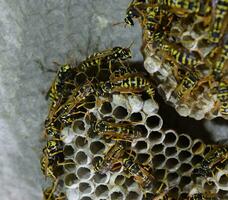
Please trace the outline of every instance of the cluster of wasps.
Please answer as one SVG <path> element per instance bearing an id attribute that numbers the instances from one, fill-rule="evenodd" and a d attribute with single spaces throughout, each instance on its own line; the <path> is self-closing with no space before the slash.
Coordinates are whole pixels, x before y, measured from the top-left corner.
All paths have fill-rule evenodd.
<path id="1" fill-rule="evenodd" d="M 227 119 L 228 113 L 228 36 L 227 32 L 228 28 L 227 24 L 228 20 L 228 0 L 188 0 L 133 0 L 129 5 L 127 9 L 125 21 L 130 26 L 134 26 L 134 19 L 138 19 L 143 29 L 143 37 L 145 45 L 152 49 L 151 52 L 153 52 L 161 58 L 162 62 L 170 65 L 172 73 L 176 80 L 177 84 L 171 95 L 178 102 L 185 103 L 190 99 L 189 103 L 194 102 L 189 98 L 197 99 L 197 92 L 205 86 L 210 89 L 207 92 L 209 97 L 216 96 L 214 108 L 210 111 L 215 115 L 220 115 Z M 197 23 L 202 32 L 204 30 L 201 37 L 205 38 L 205 43 L 212 48 L 206 55 L 194 48 L 190 50 L 182 45 L 178 33 L 173 33 L 172 28 L 175 24 L 179 24 L 187 30 L 191 32 L 194 27 L 188 27 L 188 24 L 193 24 Z"/>
<path id="2" fill-rule="evenodd" d="M 44 137 L 48 140 L 43 150 L 43 154 L 41 160 L 41 168 L 45 177 L 49 177 L 53 182 L 52 186 L 44 190 L 44 200 L 59 200 L 66 199 L 66 197 L 59 189 L 59 178 L 64 172 L 64 165 L 73 164 L 72 162 L 64 161 L 64 137 L 61 133 L 64 128 L 71 126 L 73 122 L 81 117 L 89 116 L 89 119 L 95 130 L 99 133 L 111 138 L 128 140 L 137 136 L 133 134 L 138 134 L 131 125 L 115 124 L 103 121 L 95 122 L 90 116 L 89 109 L 92 104 L 99 103 L 96 99 L 100 97 L 105 98 L 110 98 L 111 95 L 115 93 L 128 94 L 138 94 L 144 92 L 150 97 L 153 98 L 154 92 L 153 85 L 150 79 L 145 72 L 140 72 L 132 68 L 123 62 L 132 57 L 130 47 L 126 48 L 120 47 L 114 47 L 114 48 L 95 53 L 82 62 L 75 66 L 67 64 L 61 65 L 53 82 L 48 93 L 48 97 L 50 101 L 50 105 L 48 115 L 45 121 Z M 119 141 L 107 154 L 107 158 L 111 153 L 118 154 L 117 151 L 123 148 L 123 144 Z M 130 170 L 135 170 L 132 166 L 130 158 L 123 161 Z M 94 167 L 98 170 L 102 165 L 106 165 L 106 160 Z M 111 155 L 111 159 L 115 155 Z"/>

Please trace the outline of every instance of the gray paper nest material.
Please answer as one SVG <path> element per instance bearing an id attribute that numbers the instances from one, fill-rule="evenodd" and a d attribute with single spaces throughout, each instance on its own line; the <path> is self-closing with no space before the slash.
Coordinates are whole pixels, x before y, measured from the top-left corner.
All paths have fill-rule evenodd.
<path id="1" fill-rule="evenodd" d="M 55 66 L 51 63 L 54 61 L 61 63 L 72 61 L 73 58 L 79 61 L 93 52 L 117 45 L 128 46 L 134 40 L 133 52 L 135 61 L 141 59 L 139 52 L 141 32 L 137 26 L 132 29 L 124 28 L 124 25 L 113 26 L 113 23 L 117 23 L 123 21 L 125 11 L 128 1 L 118 0 L 19 0 L 0 0 L 0 25 L 1 29 L 0 38 L 0 117 L 0 176 L 0 195 L 2 200 L 29 200 L 42 199 L 42 192 L 43 177 L 40 171 L 39 159 L 42 146 L 40 142 L 40 134 L 42 130 L 42 124 L 46 114 L 48 104 L 44 97 L 47 90 L 55 74 L 43 72 L 40 65 L 43 64 L 44 68 L 55 69 Z"/>

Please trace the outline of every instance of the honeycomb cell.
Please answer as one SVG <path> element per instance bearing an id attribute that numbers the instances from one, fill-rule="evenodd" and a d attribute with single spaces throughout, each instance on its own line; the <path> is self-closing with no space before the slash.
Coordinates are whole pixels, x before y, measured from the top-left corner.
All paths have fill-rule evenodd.
<path id="1" fill-rule="evenodd" d="M 197 139 L 193 141 L 193 144 L 191 148 L 194 155 L 201 154 L 202 154 L 205 149 L 205 145 L 201 140 Z"/>
<path id="2" fill-rule="evenodd" d="M 105 173 L 103 174 L 99 173 L 95 173 L 93 177 L 94 182 L 98 184 L 101 183 L 106 183 L 108 179 L 108 177 Z"/>
<path id="3" fill-rule="evenodd" d="M 98 154 L 103 152 L 105 148 L 105 147 L 104 143 L 103 143 L 99 141 L 93 141 L 92 143 L 91 141 L 90 147 L 90 151 L 94 154 Z"/>
<path id="4" fill-rule="evenodd" d="M 180 167 L 179 168 L 180 174 L 182 174 L 188 172 L 192 169 L 192 166 L 188 163 L 182 163 Z"/>
<path id="5" fill-rule="evenodd" d="M 228 178 L 227 174 L 223 174 L 219 179 L 219 185 L 221 185 L 223 187 L 227 186 L 228 188 Z"/>
<path id="6" fill-rule="evenodd" d="M 133 191 L 129 191 L 127 195 L 126 196 L 126 200 L 138 200 L 140 196 L 139 195 L 137 192 Z"/>
<path id="7" fill-rule="evenodd" d="M 155 154 L 162 153 L 164 149 L 164 145 L 161 143 L 162 144 L 157 144 L 153 146 L 151 150 L 152 150 L 153 154 Z"/>
<path id="8" fill-rule="evenodd" d="M 83 165 L 87 163 L 88 161 L 88 157 L 84 151 L 79 151 L 76 153 L 75 160 L 78 164 Z"/>
<path id="9" fill-rule="evenodd" d="M 76 184 L 78 180 L 75 174 L 73 173 L 69 173 L 71 174 L 67 174 L 65 177 L 64 182 L 66 186 L 71 187 Z"/>
<path id="10" fill-rule="evenodd" d="M 170 130 L 171 131 L 167 131 L 165 134 L 165 137 L 163 141 L 163 142 L 165 145 L 166 146 L 174 146 L 175 145 L 177 140 L 177 136 L 175 132 Z"/>
<path id="11" fill-rule="evenodd" d="M 132 113 L 130 117 L 130 121 L 134 122 L 138 122 L 142 121 L 143 118 L 141 113 L 139 112 L 135 112 L 137 113 Z"/>
<path id="12" fill-rule="evenodd" d="M 76 172 L 79 179 L 84 180 L 86 180 L 90 178 L 91 176 L 91 172 L 89 168 L 85 167 L 80 167 L 76 170 L 78 171 Z"/>
<path id="13" fill-rule="evenodd" d="M 150 142 L 153 143 L 161 143 L 161 142 L 163 139 L 163 133 L 158 131 L 152 131 L 151 133 L 150 131 L 149 138 Z"/>
<path id="14" fill-rule="evenodd" d="M 64 148 L 64 152 L 63 150 L 64 156 L 68 157 L 66 156 L 72 156 L 74 153 L 74 148 L 70 145 L 65 145 Z"/>
<path id="15" fill-rule="evenodd" d="M 93 189 L 92 188 L 90 184 L 91 183 L 85 182 L 80 182 L 79 185 L 79 191 L 84 194 L 88 194 L 92 192 Z"/>
<path id="16" fill-rule="evenodd" d="M 127 109 L 121 106 L 117 106 L 113 111 L 113 115 L 118 119 L 125 119 L 123 118 L 127 117 L 128 113 Z"/>
<path id="17" fill-rule="evenodd" d="M 171 170 L 175 170 L 177 167 L 179 163 L 179 161 L 175 158 L 169 158 L 168 160 L 167 158 L 166 165 L 167 169 Z"/>
<path id="18" fill-rule="evenodd" d="M 177 173 L 175 172 L 169 172 L 167 175 L 167 179 L 170 185 L 174 185 L 179 181 L 179 177 Z"/>
<path id="19" fill-rule="evenodd" d="M 103 198 L 107 197 L 109 192 L 109 190 L 107 186 L 102 184 L 101 184 L 97 186 L 95 190 L 95 195 L 100 198 L 102 197 Z"/>
<path id="20" fill-rule="evenodd" d="M 199 163 L 203 160 L 203 157 L 199 155 L 194 155 L 191 160 L 191 164 L 194 166 Z"/>
<path id="21" fill-rule="evenodd" d="M 147 143 L 144 141 L 137 141 L 134 148 L 136 151 L 140 151 L 145 150 L 148 148 Z"/>
<path id="22" fill-rule="evenodd" d="M 157 154 L 159 155 L 155 155 L 152 159 L 152 163 L 154 168 L 157 168 L 163 166 L 164 163 L 166 158 L 165 157 L 163 154 Z"/>
<path id="23" fill-rule="evenodd" d="M 180 152 L 179 151 L 178 157 L 181 162 L 185 161 L 185 162 L 189 160 L 190 160 L 190 159 L 192 155 L 189 151 L 185 150 Z"/>
<path id="24" fill-rule="evenodd" d="M 177 147 L 181 148 L 182 149 L 188 149 L 190 147 L 191 143 L 191 138 L 188 136 L 184 134 L 183 134 L 179 136 L 177 143 Z"/>
<path id="25" fill-rule="evenodd" d="M 163 124 L 163 122 L 162 118 L 158 115 L 153 115 L 148 117 L 147 116 L 146 123 L 147 127 L 151 129 L 152 130 L 160 130 Z"/>
<path id="26" fill-rule="evenodd" d="M 177 154 L 177 150 L 175 146 L 173 147 L 166 147 L 165 149 L 165 153 L 166 157 L 171 157 L 172 155 L 172 157 Z"/>
<path id="27" fill-rule="evenodd" d="M 112 107 L 111 103 L 107 102 L 104 102 L 101 107 L 100 110 L 101 113 L 105 115 L 111 113 L 112 111 Z"/>
<path id="28" fill-rule="evenodd" d="M 117 185 L 123 185 L 125 181 L 125 176 L 124 176 L 120 174 L 121 175 L 117 175 L 114 182 L 116 186 Z"/>
<path id="29" fill-rule="evenodd" d="M 93 109 L 95 107 L 96 101 L 96 97 L 93 95 L 91 95 L 87 97 L 83 106 L 84 107 L 87 109 Z"/>
<path id="30" fill-rule="evenodd" d="M 78 130 L 83 131 L 85 130 L 85 123 L 81 120 L 77 120 L 73 122 L 73 130 L 76 134 Z"/>
<path id="31" fill-rule="evenodd" d="M 148 131 L 144 125 L 140 124 L 138 125 L 136 125 L 135 128 L 136 130 L 140 131 L 140 132 L 142 136 L 142 137 L 146 137 L 148 133 Z"/>
<path id="32" fill-rule="evenodd" d="M 158 169 L 154 171 L 154 174 L 153 174 L 156 179 L 160 180 L 164 180 L 166 175 L 166 170 L 164 169 Z"/>
<path id="33" fill-rule="evenodd" d="M 174 187 L 170 189 L 168 193 L 168 197 L 169 196 L 175 199 L 178 199 L 179 189 L 178 187 Z"/>
<path id="34" fill-rule="evenodd" d="M 124 198 L 124 194 L 121 192 L 113 192 L 112 194 L 111 192 L 110 198 L 111 196 L 111 200 L 122 200 Z"/>
<path id="35" fill-rule="evenodd" d="M 126 177 L 124 184 L 125 187 L 128 188 L 136 188 L 137 187 L 137 183 L 133 180 L 133 177 L 128 177 L 130 178 Z"/>
<path id="36" fill-rule="evenodd" d="M 80 136 L 78 136 L 75 141 L 75 144 L 77 148 L 86 148 L 88 144 L 88 140 L 84 137 Z"/>
<path id="37" fill-rule="evenodd" d="M 140 163 L 144 163 L 142 164 L 147 163 L 148 163 L 151 157 L 148 153 L 139 153 L 138 155 L 137 153 L 136 162 Z"/>

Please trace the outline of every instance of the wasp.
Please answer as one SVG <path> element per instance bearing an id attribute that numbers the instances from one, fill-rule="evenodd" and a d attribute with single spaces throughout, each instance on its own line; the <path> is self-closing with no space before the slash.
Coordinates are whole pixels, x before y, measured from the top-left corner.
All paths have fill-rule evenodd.
<path id="1" fill-rule="evenodd" d="M 121 61 L 127 60 L 128 59 L 132 57 L 131 50 L 130 51 L 131 44 L 130 47 L 126 48 L 121 47 L 117 46 L 113 48 L 104 50 L 104 51 L 99 52 L 95 53 L 87 58 L 87 59 L 81 62 L 77 67 L 78 71 L 84 72 L 87 74 L 91 71 L 91 67 L 97 67 L 97 74 L 99 73 L 101 65 L 103 67 L 107 64 L 109 64 L 109 69 L 110 67 L 112 62 Z"/>
<path id="2" fill-rule="evenodd" d="M 65 194 L 62 192 L 58 192 L 56 191 L 57 189 L 58 180 L 56 180 L 52 185 L 51 187 L 46 188 L 43 192 L 43 200 L 65 200 L 67 199 Z"/>
<path id="3" fill-rule="evenodd" d="M 180 65 L 191 66 L 191 67 L 196 65 L 200 63 L 201 61 L 201 60 L 200 56 L 195 53 L 196 52 L 189 51 L 186 49 L 182 47 L 172 44 L 168 42 L 162 42 L 164 43 L 160 43 L 160 48 L 161 52 L 165 54 L 166 55 L 165 58 L 170 60 Z"/>
<path id="4" fill-rule="evenodd" d="M 104 173 L 112 168 L 114 164 L 120 162 L 122 160 L 122 156 L 124 155 L 125 150 L 125 146 L 123 142 L 121 141 L 117 141 L 114 145 L 113 144 L 105 154 L 102 160 L 99 160 L 94 167 L 94 170 L 97 172 Z"/>
<path id="5" fill-rule="evenodd" d="M 217 99 L 220 101 L 216 102 L 215 107 L 215 109 L 216 111 L 218 107 L 219 109 L 219 111 L 222 115 L 227 116 L 228 114 L 228 84 L 224 81 L 220 81 L 218 86 L 213 89 L 213 93 L 214 93 L 217 95 Z"/>
<path id="6" fill-rule="evenodd" d="M 228 159 L 228 146 L 225 146 L 221 147 L 216 147 L 205 155 L 205 157 L 201 162 L 199 165 L 201 166 L 193 170 L 193 174 L 195 174 L 205 177 L 211 176 L 209 175 L 212 174 L 212 168 L 217 164 L 220 162 L 223 162 Z"/>
<path id="7" fill-rule="evenodd" d="M 223 31 L 226 29 L 227 25 L 227 21 L 226 16 L 227 18 L 228 4 L 228 0 L 218 0 L 216 4 L 214 13 L 214 17 L 210 33 L 209 34 L 209 40 L 214 43 L 218 43 L 220 40 L 222 36 Z"/>
<path id="8" fill-rule="evenodd" d="M 107 81 L 108 82 L 93 83 L 93 85 L 90 81 L 88 84 L 83 85 L 80 89 L 76 89 L 72 91 L 72 96 L 71 94 L 65 104 L 63 104 L 57 112 L 56 115 L 57 117 L 53 120 L 59 120 L 66 125 L 69 125 L 72 121 L 73 119 L 69 117 L 72 116 L 78 113 L 77 109 L 83 106 L 87 97 L 93 94 L 96 96 L 103 96 L 106 94 L 111 94 L 112 92 L 112 85 L 111 83 Z M 75 110 L 76 108 L 76 112 Z"/>
<path id="9" fill-rule="evenodd" d="M 220 54 L 217 54 L 216 58 L 215 67 L 213 67 L 213 72 L 212 72 L 215 78 L 215 80 L 220 80 L 222 76 L 223 72 L 225 68 L 228 68 L 228 42 L 226 42 L 223 47 Z"/>
<path id="10" fill-rule="evenodd" d="M 67 97 L 72 89 L 74 88 L 74 85 L 72 81 L 75 75 L 74 70 L 75 69 L 72 65 L 66 64 L 62 65 L 60 65 L 60 69 L 59 69 L 53 82 L 52 83 L 47 95 L 50 99 L 52 103 L 53 108 L 54 107 L 58 104 L 57 102 L 61 99 L 63 99 Z"/>
<path id="11" fill-rule="evenodd" d="M 116 140 L 123 140 L 132 141 L 132 140 L 140 137 L 141 136 L 141 132 L 137 130 L 136 129 L 135 127 L 130 124 L 113 123 L 102 120 L 98 121 L 97 121 L 94 127 L 94 131 L 98 133 L 101 136 L 105 136 L 103 137 L 110 138 Z"/>
<path id="12" fill-rule="evenodd" d="M 128 173 L 132 176 L 133 176 L 133 178 L 142 188 L 146 188 L 153 182 L 155 178 L 154 177 L 151 173 L 152 169 L 150 166 L 140 164 L 134 161 L 134 158 L 131 156 L 127 158 L 124 158 L 122 162 L 125 170 Z"/>
<path id="13" fill-rule="evenodd" d="M 152 98 L 153 98 L 154 94 L 154 89 L 151 81 L 147 78 L 145 76 L 143 73 L 128 73 L 130 74 L 126 74 L 121 77 L 119 77 L 117 81 L 113 81 L 112 92 L 126 93 L 140 93 L 144 91 Z"/>
<path id="14" fill-rule="evenodd" d="M 202 74 L 198 70 L 194 69 L 193 71 L 187 71 L 183 77 L 181 81 L 176 87 L 172 94 L 173 94 L 173 96 L 179 100 L 183 98 L 185 95 L 185 97 L 191 94 L 191 92 L 197 87 L 195 86 L 199 86 L 204 83 L 209 81 L 211 78 L 210 76 L 204 77 L 205 78 L 201 79 Z"/>
<path id="15" fill-rule="evenodd" d="M 139 18 L 141 15 L 141 11 L 139 10 L 145 9 L 146 1 L 144 0 L 133 0 L 129 5 L 126 12 L 126 16 L 124 20 L 126 24 L 131 25 L 129 26 L 134 26 L 134 23 L 133 18 Z"/>

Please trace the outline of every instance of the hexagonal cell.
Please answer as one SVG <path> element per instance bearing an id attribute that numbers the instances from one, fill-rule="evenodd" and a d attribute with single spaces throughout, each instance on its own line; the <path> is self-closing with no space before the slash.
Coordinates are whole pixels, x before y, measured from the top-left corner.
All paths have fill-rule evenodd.
<path id="1" fill-rule="evenodd" d="M 172 170 L 170 169 L 174 169 L 174 171 L 177 167 L 179 163 L 179 161 L 175 158 L 169 158 L 168 160 L 167 158 L 166 165 L 167 169 Z"/>
<path id="2" fill-rule="evenodd" d="M 126 196 L 126 200 L 138 200 L 140 196 L 136 191 L 129 191 L 127 195 Z"/>
<path id="3" fill-rule="evenodd" d="M 107 181 L 108 177 L 105 173 L 103 174 L 99 173 L 95 173 L 93 177 L 94 182 L 97 183 L 105 183 Z"/>
<path id="4" fill-rule="evenodd" d="M 153 130 L 160 130 L 163 124 L 163 122 L 162 118 L 158 115 L 154 115 L 147 117 L 146 122 L 147 127 Z"/>
<path id="5" fill-rule="evenodd" d="M 128 116 L 128 112 L 127 109 L 121 106 L 117 106 L 113 111 L 113 115 L 118 119 L 123 119 Z"/>
<path id="6" fill-rule="evenodd" d="M 110 198 L 111 196 L 111 200 L 120 200 L 124 199 L 124 194 L 121 192 L 113 192 L 112 194 L 111 192 Z"/>
<path id="7" fill-rule="evenodd" d="M 75 141 L 75 144 L 77 148 L 86 148 L 88 144 L 88 140 L 84 137 L 82 136 L 78 136 Z"/>
<path id="8" fill-rule="evenodd" d="M 183 134 L 179 136 L 177 143 L 177 147 L 184 149 L 188 149 L 191 145 L 191 138 L 188 136 L 184 134 Z"/>
<path id="9" fill-rule="evenodd" d="M 130 188 L 136 188 L 138 185 L 137 184 L 133 179 L 133 177 L 128 177 L 130 178 L 126 177 L 125 179 L 124 186 L 129 189 Z"/>
<path id="10" fill-rule="evenodd" d="M 115 185 L 123 185 L 125 182 L 125 176 L 124 176 L 120 174 L 121 175 L 118 175 L 116 176 L 114 181 Z"/>
<path id="11" fill-rule="evenodd" d="M 171 157 L 172 155 L 172 157 L 177 154 L 177 150 L 175 146 L 173 147 L 166 147 L 165 150 L 165 154 L 167 157 Z"/>
<path id="12" fill-rule="evenodd" d="M 196 141 L 195 139 L 192 146 L 192 150 L 193 154 L 198 155 L 196 154 L 200 154 L 204 152 L 205 148 L 206 145 L 200 140 L 196 139 Z"/>
<path id="13" fill-rule="evenodd" d="M 152 159 L 152 163 L 154 168 L 157 168 L 162 166 L 163 164 L 164 166 L 165 159 L 166 159 L 164 155 L 162 154 L 157 154 L 159 155 L 155 155 Z"/>
<path id="14" fill-rule="evenodd" d="M 147 143 L 144 141 L 137 141 L 134 148 L 136 151 L 146 150 L 147 148 Z"/>
<path id="15" fill-rule="evenodd" d="M 180 151 L 178 155 L 178 157 L 181 162 L 185 161 L 190 160 L 192 155 L 189 151 L 185 150 L 184 151 Z"/>
<path id="16" fill-rule="evenodd" d="M 163 142 L 165 145 L 166 146 L 174 146 L 176 144 L 177 138 L 178 137 L 174 131 L 169 130 L 169 132 L 168 130 L 165 134 L 165 137 L 163 141 Z"/>
<path id="17" fill-rule="evenodd" d="M 77 175 L 79 179 L 84 180 L 85 178 L 85 180 L 90 178 L 91 176 L 91 172 L 89 168 L 85 167 L 79 167 L 77 170 Z"/>
<path id="18" fill-rule="evenodd" d="M 178 187 L 174 187 L 170 189 L 168 193 L 168 197 L 169 196 L 175 199 L 178 199 L 179 189 Z"/>
<path id="19" fill-rule="evenodd" d="M 79 191 L 84 194 L 88 194 L 92 192 L 92 188 L 90 184 L 91 183 L 85 182 L 80 182 L 79 185 Z"/>
<path id="20" fill-rule="evenodd" d="M 134 122 L 138 122 L 142 121 L 143 118 L 141 113 L 139 112 L 135 113 L 132 113 L 130 116 L 130 121 Z"/>
<path id="21" fill-rule="evenodd" d="M 228 178 L 227 174 L 223 174 L 219 179 L 219 185 L 223 186 L 221 187 L 228 186 Z"/>
<path id="22" fill-rule="evenodd" d="M 112 111 L 112 106 L 110 102 L 104 102 L 101 107 L 100 110 L 101 113 L 105 115 L 111 113 Z"/>
<path id="23" fill-rule="evenodd" d="M 90 147 L 90 151 L 94 154 L 98 154 L 104 151 L 105 147 L 105 146 L 102 142 L 98 141 L 93 141 L 92 143 L 91 141 Z"/>
<path id="24" fill-rule="evenodd" d="M 160 180 L 164 180 L 166 177 L 166 169 L 156 169 L 153 174 L 156 179 Z"/>
<path id="25" fill-rule="evenodd" d="M 104 198 L 108 196 L 109 189 L 108 188 L 106 185 L 101 184 L 97 186 L 95 190 L 95 195 L 98 197 L 104 197 Z"/>
<path id="26" fill-rule="evenodd" d="M 146 164 L 144 163 L 148 163 L 150 161 L 151 157 L 148 153 L 138 153 L 136 157 L 136 162 Z"/>
<path id="27" fill-rule="evenodd" d="M 192 165 L 194 166 L 199 163 L 203 160 L 203 157 L 199 155 L 194 155 L 191 160 Z"/>
<path id="28" fill-rule="evenodd" d="M 74 153 L 74 148 L 70 145 L 65 145 L 64 147 L 63 154 L 64 152 L 64 156 L 68 157 L 66 156 L 72 156 Z"/>
<path id="29" fill-rule="evenodd" d="M 73 131 L 76 132 L 78 131 L 76 130 L 84 131 L 85 129 L 85 123 L 81 120 L 77 120 L 73 122 Z"/>
<path id="30" fill-rule="evenodd" d="M 175 172 L 169 172 L 167 175 L 167 181 L 168 181 L 170 185 L 174 185 L 178 183 L 179 181 L 179 177 L 177 173 Z"/>
<path id="31" fill-rule="evenodd" d="M 136 125 L 135 128 L 136 130 L 140 131 L 140 132 L 142 136 L 142 137 L 146 137 L 148 133 L 148 131 L 144 125 L 140 124 L 138 125 Z"/>
<path id="32" fill-rule="evenodd" d="M 180 167 L 179 168 L 180 174 L 182 174 L 190 171 L 191 169 L 192 171 L 192 166 L 188 163 L 182 163 Z"/>
<path id="33" fill-rule="evenodd" d="M 160 143 L 163 139 L 163 133 L 158 131 L 152 131 L 151 133 L 150 131 L 149 138 L 150 142 L 153 143 Z"/>
<path id="34" fill-rule="evenodd" d="M 66 186 L 70 187 L 76 184 L 78 180 L 75 174 L 73 173 L 69 173 L 71 174 L 67 174 L 64 179 L 64 182 Z"/>
<path id="35" fill-rule="evenodd" d="M 79 151 L 76 153 L 75 160 L 76 162 L 81 165 L 86 164 L 88 161 L 88 157 L 84 151 Z"/>
<path id="36" fill-rule="evenodd" d="M 203 189 L 206 191 L 210 191 L 213 195 L 213 193 L 217 193 L 219 189 L 218 190 L 217 186 L 214 181 L 205 181 L 204 185 L 203 183 Z"/>
<path id="37" fill-rule="evenodd" d="M 157 144 L 153 146 L 151 150 L 153 154 L 155 154 L 162 153 L 164 149 L 164 145 L 161 143 L 162 144 Z"/>

